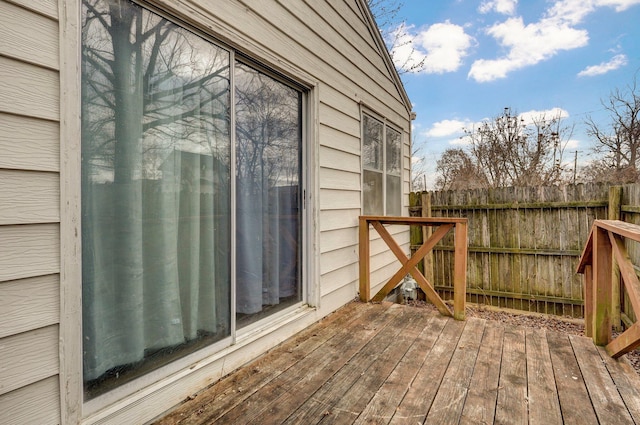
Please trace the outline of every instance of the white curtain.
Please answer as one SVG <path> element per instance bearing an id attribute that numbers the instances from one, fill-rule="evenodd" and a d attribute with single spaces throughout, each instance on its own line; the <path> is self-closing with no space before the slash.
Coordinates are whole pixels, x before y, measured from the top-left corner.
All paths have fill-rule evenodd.
<path id="1" fill-rule="evenodd" d="M 85 189 L 83 224 L 84 288 L 85 380 L 95 379 L 114 367 L 136 363 L 155 351 L 179 346 L 207 334 L 215 335 L 218 331 L 219 314 L 216 310 L 216 282 L 228 283 L 228 270 L 216 270 L 216 237 L 214 229 L 222 225 L 224 212 L 218 212 L 213 199 L 213 194 L 199 174 L 200 170 L 212 170 L 213 161 L 211 156 L 175 151 L 165 160 L 163 173 L 169 177 L 159 180 L 141 180 L 123 183 L 94 183 Z M 129 208 L 127 214 L 119 214 L 117 209 L 124 207 L 118 198 L 137 199 L 137 206 Z"/>
<path id="2" fill-rule="evenodd" d="M 126 0 L 84 0 L 83 4 L 82 135 L 82 200 L 84 381 L 118 380 L 124 372 L 135 378 L 138 366 L 152 359 L 156 367 L 197 348 L 200 341 L 207 343 L 230 336 L 230 206 L 229 53 Z"/>

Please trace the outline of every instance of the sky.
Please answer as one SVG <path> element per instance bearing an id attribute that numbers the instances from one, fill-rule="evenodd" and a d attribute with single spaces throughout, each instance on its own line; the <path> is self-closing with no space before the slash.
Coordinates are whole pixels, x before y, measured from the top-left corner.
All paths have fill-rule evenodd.
<path id="1" fill-rule="evenodd" d="M 623 90 L 632 82 L 640 67 L 640 0 L 402 0 L 397 18 L 405 24 L 404 33 L 410 43 L 403 43 L 391 54 L 397 63 L 424 60 L 422 70 L 403 73 L 402 79 L 417 116 L 413 124 L 414 152 L 418 147 L 413 169 L 425 169 L 428 189 L 433 189 L 436 161 L 447 148 L 465 146 L 463 129 L 500 115 L 506 107 L 526 118 L 561 115 L 566 126 L 573 127 L 571 138 L 566 140 L 564 159 L 572 164 L 577 150 L 579 165 L 589 162 L 592 142 L 587 135 L 584 121 L 590 117 L 599 124 L 606 125 L 608 115 L 601 104 L 616 87 Z"/>

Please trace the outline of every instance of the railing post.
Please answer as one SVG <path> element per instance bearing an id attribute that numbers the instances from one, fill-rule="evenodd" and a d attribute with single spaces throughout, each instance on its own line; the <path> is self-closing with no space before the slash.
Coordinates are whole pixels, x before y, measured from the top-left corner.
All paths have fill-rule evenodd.
<path id="1" fill-rule="evenodd" d="M 596 345 L 605 345 L 609 343 L 611 336 L 612 282 L 612 249 L 607 230 L 600 227 L 595 227 L 593 234 L 593 291 L 595 308 L 594 315 L 593 334 L 593 339 Z"/>
<path id="2" fill-rule="evenodd" d="M 593 338 L 594 320 L 594 305 L 593 284 L 594 286 L 592 265 L 588 264 L 584 268 L 583 282 L 584 296 L 585 336 Z"/>
<path id="3" fill-rule="evenodd" d="M 611 317 L 613 329 L 620 332 L 622 329 L 621 316 L 620 287 L 620 271 L 617 263 L 613 257 L 612 260 L 612 306 Z M 609 188 L 608 209 L 608 220 L 621 220 L 622 186 L 613 186 Z"/>
<path id="4" fill-rule="evenodd" d="M 360 218 L 359 221 L 359 294 L 361 302 L 367 302 L 371 299 L 370 292 L 370 263 L 369 230 L 369 222 L 364 218 Z"/>
<path id="5" fill-rule="evenodd" d="M 467 257 L 467 223 L 456 223 L 455 227 L 454 246 L 454 318 L 457 320 L 465 320 L 466 287 Z"/>

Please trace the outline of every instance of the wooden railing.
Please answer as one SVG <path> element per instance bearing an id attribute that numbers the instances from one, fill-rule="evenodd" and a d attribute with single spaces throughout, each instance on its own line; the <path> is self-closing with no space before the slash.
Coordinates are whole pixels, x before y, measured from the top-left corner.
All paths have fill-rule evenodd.
<path id="1" fill-rule="evenodd" d="M 360 216 L 359 221 L 359 280 L 360 298 L 362 302 L 375 301 L 381 301 L 398 285 L 405 275 L 410 274 L 414 278 L 429 300 L 437 307 L 441 314 L 453 317 L 458 320 L 464 320 L 465 315 L 467 254 L 467 218 L 400 217 Z M 454 242 L 454 304 L 453 313 L 416 266 L 451 229 L 455 229 Z M 372 299 L 370 295 L 370 236 L 369 227 L 370 223 L 402 264 L 402 266 Z M 385 228 L 384 224 L 406 225 L 437 226 L 433 233 L 419 248 L 412 257 L 408 257 Z"/>
<path id="2" fill-rule="evenodd" d="M 640 346 L 640 326 L 638 322 L 634 323 L 624 332 L 612 341 L 612 315 L 619 305 L 620 296 L 626 291 L 634 312 L 640 312 L 640 283 L 630 259 L 624 241 L 624 237 L 640 243 L 640 226 L 617 220 L 595 220 L 576 271 L 584 275 L 585 321 L 585 333 L 592 338 L 597 345 L 606 345 L 605 349 L 612 357 L 616 358 Z M 614 260 L 620 270 L 620 280 L 616 279 L 617 273 L 614 273 Z"/>

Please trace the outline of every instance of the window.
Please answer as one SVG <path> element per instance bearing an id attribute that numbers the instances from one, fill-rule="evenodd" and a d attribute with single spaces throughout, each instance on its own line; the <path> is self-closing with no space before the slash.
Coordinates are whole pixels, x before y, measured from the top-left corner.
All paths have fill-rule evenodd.
<path id="1" fill-rule="evenodd" d="M 232 344 L 234 330 L 302 301 L 302 110 L 304 91 L 257 67 L 235 59 L 235 53 L 131 2 L 119 0 L 84 0 L 82 22 L 82 189 L 83 354 L 85 399 L 90 399 L 213 343 Z"/>
<path id="2" fill-rule="evenodd" d="M 400 132 L 390 127 L 382 121 L 363 113 L 362 127 L 363 137 L 362 157 L 363 163 L 363 214 L 368 215 L 386 215 L 401 216 L 402 174 L 401 160 L 402 156 L 402 144 Z"/>

